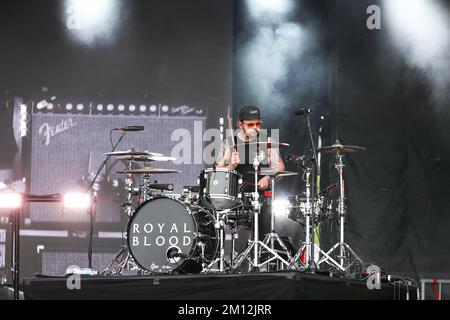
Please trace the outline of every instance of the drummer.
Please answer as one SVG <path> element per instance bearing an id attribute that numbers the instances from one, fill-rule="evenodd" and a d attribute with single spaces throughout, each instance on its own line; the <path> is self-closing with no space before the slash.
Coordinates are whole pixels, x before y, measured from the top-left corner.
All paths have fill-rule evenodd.
<path id="1" fill-rule="evenodd" d="M 218 167 L 225 167 L 229 169 L 235 170 L 242 174 L 243 184 L 243 191 L 249 192 L 254 191 L 254 183 L 255 181 L 254 174 L 248 173 L 255 170 L 253 164 L 257 149 L 255 145 L 248 145 L 252 142 L 275 142 L 265 134 L 261 132 L 262 122 L 259 109 L 254 106 L 245 106 L 239 110 L 237 125 L 238 129 L 234 133 L 234 137 L 229 137 L 222 142 L 216 162 Z M 270 168 L 276 171 L 284 171 L 284 164 L 279 154 L 278 148 L 267 148 L 263 145 L 259 148 L 260 156 L 260 169 L 265 168 Z M 270 187 L 270 176 L 258 177 L 258 190 L 264 191 Z M 237 146 L 235 149 L 233 145 Z"/>

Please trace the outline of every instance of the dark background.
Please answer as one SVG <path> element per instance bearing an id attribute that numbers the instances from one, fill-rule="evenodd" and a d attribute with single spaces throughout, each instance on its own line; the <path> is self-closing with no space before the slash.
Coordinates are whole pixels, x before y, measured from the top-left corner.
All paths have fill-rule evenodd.
<path id="1" fill-rule="evenodd" d="M 347 243 L 367 262 L 375 262 L 390 273 L 426 278 L 449 277 L 450 218 L 448 214 L 449 192 L 447 181 L 450 171 L 448 134 L 449 68 L 448 47 L 432 61 L 445 61 L 434 75 L 426 66 L 410 63 L 408 50 L 400 50 L 392 25 L 388 23 L 386 1 L 353 1 L 349 0 L 299 1 L 282 17 L 252 17 L 246 1 L 203 1 L 150 1 L 122 2 L 121 17 L 115 40 L 83 45 L 71 39 L 61 18 L 63 1 L 41 1 L 39 5 L 24 1 L 2 3 L 0 22 L 1 50 L 0 54 L 1 130 L 0 140 L 2 167 L 7 167 L 15 151 L 7 103 L 14 96 L 36 99 L 52 95 L 77 98 L 108 97 L 119 99 L 147 99 L 174 104 L 189 103 L 208 107 L 209 127 L 214 127 L 228 105 L 233 105 L 235 112 L 241 105 L 256 104 L 261 108 L 266 128 L 280 128 L 280 141 L 292 144 L 283 153 L 307 154 L 310 150 L 303 119 L 292 115 L 300 107 L 311 107 L 314 136 L 321 135 L 321 145 L 330 145 L 338 138 L 342 143 L 367 147 L 367 151 L 351 154 L 345 157 L 348 217 L 346 228 Z M 279 228 L 281 235 L 291 236 L 296 247 L 302 239 L 301 229 L 294 220 L 280 219 Z M 333 156 L 323 156 L 321 160 L 321 187 L 336 181 Z M 374 3 L 382 8 L 382 30 L 368 30 L 366 8 Z M 279 195 L 299 194 L 304 186 L 297 177 L 280 182 Z M 328 223 L 321 227 L 321 245 L 326 248 L 337 240 Z M 450 7 L 446 1 L 432 1 L 439 4 L 448 29 L 450 21 Z M 427 40 L 431 44 L 442 39 L 441 35 L 431 31 Z M 444 78 L 439 91 L 434 79 Z"/>

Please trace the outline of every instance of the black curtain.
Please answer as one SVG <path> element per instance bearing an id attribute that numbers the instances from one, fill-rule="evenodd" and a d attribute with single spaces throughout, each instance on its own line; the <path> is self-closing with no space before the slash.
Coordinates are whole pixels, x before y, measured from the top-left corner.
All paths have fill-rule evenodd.
<path id="1" fill-rule="evenodd" d="M 399 50 L 387 21 L 387 10 L 381 1 L 330 0 L 325 2 L 305 1 L 297 3 L 297 14 L 295 20 L 317 40 L 314 55 L 322 55 L 327 74 L 320 83 L 305 73 L 301 78 L 286 74 L 285 80 L 293 89 L 307 83 L 308 93 L 300 95 L 289 95 L 289 90 L 284 91 L 289 102 L 297 106 L 311 106 L 313 110 L 313 130 L 316 138 L 321 128 L 323 145 L 330 145 L 337 139 L 344 144 L 365 146 L 368 150 L 346 154 L 344 172 L 347 202 L 346 241 L 366 263 L 375 263 L 389 273 L 419 277 L 448 277 L 450 261 L 450 231 L 450 217 L 447 210 L 449 203 L 447 181 L 450 171 L 450 155 L 447 128 L 450 115 L 448 111 L 448 94 L 437 99 L 426 70 L 408 64 L 405 53 Z M 284 152 L 308 153 L 308 142 L 303 123 L 294 117 L 292 108 L 272 112 L 269 122 L 281 129 L 282 141 L 301 148 L 282 151 Z M 236 107 L 252 98 L 242 84 L 249 75 L 241 71 L 240 56 L 236 54 L 235 63 L 234 99 Z M 322 155 L 321 187 L 337 181 L 334 155 Z M 321 247 L 326 250 L 338 240 L 337 222 L 326 222 L 321 225 Z M 367 9 L 370 5 L 378 5 L 382 11 L 382 30 L 370 30 L 366 27 Z M 251 31 L 236 17 L 235 26 L 235 53 L 251 39 Z M 299 194 L 305 186 L 297 179 L 285 189 L 292 194 Z M 236 8 L 238 17 L 246 12 L 242 6 Z M 295 63 L 301 65 L 308 56 L 302 56 Z M 280 232 L 294 230 L 279 225 Z M 275 106 L 262 106 L 269 109 Z M 288 165 L 287 170 L 295 169 Z M 449 11 L 448 3 L 444 8 Z M 430 42 L 434 35 L 430 34 Z"/>

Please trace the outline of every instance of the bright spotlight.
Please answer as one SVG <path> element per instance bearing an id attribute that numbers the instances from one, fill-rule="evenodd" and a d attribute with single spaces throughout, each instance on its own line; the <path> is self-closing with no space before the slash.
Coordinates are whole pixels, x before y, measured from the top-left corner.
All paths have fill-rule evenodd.
<path id="1" fill-rule="evenodd" d="M 273 204 L 275 216 L 287 216 L 288 214 L 289 207 L 290 203 L 287 199 L 277 199 L 279 200 L 275 200 Z"/>
<path id="2" fill-rule="evenodd" d="M 3 192 L 1 193 L 0 194 L 0 208 L 5 209 L 17 209 L 21 207 L 22 203 L 22 198 L 21 194 L 17 193 L 9 192 Z"/>
<path id="3" fill-rule="evenodd" d="M 118 110 L 119 112 L 123 112 L 125 109 L 125 105 L 123 104 L 119 104 L 118 106 Z"/>
<path id="4" fill-rule="evenodd" d="M 423 0 L 393 1 L 389 1 L 385 0 L 383 3 L 387 10 L 387 20 L 393 34 L 396 44 L 402 48 L 409 59 L 411 63 L 424 67 L 435 64 L 442 60 L 447 55 L 448 51 L 450 32 L 449 18 L 445 10 L 441 7 L 437 1 Z"/>
<path id="5" fill-rule="evenodd" d="M 47 105 L 48 104 L 46 100 L 41 100 L 43 101 L 38 102 L 36 106 L 37 109 L 40 110 L 44 109 Z"/>
<path id="6" fill-rule="evenodd" d="M 249 8 L 250 13 L 253 18 L 259 18 L 265 14 L 274 16 L 275 15 L 283 15 L 287 13 L 291 10 L 292 6 L 292 0 L 247 0 L 248 10 Z"/>
<path id="7" fill-rule="evenodd" d="M 63 203 L 65 208 L 72 208 L 85 209 L 89 207 L 91 203 L 91 199 L 89 194 L 83 193 L 65 193 L 63 199 Z"/>
<path id="8" fill-rule="evenodd" d="M 66 3 L 64 7 L 64 14 L 66 18 L 66 27 L 77 40 L 89 45 L 94 43 L 99 40 L 108 41 L 112 40 L 114 34 L 120 19 L 119 13 L 120 11 L 120 3 L 116 0 L 97 0 L 93 1 L 89 0 L 66 0 Z"/>

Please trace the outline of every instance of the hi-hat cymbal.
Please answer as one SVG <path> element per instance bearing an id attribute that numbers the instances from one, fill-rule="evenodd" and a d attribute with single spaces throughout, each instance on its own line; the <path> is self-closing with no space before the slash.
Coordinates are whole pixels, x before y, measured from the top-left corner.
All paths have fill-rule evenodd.
<path id="1" fill-rule="evenodd" d="M 172 157 L 169 157 L 161 155 L 128 155 L 124 156 L 121 156 L 117 157 L 118 160 L 127 161 L 143 162 L 156 161 L 176 161 L 176 158 Z"/>
<path id="2" fill-rule="evenodd" d="M 237 147 L 241 147 L 247 145 L 256 147 L 258 145 L 261 147 L 265 147 L 269 149 L 272 148 L 289 147 L 289 144 L 285 143 L 274 142 L 260 141 L 258 142 L 239 143 L 238 142 Z"/>
<path id="3" fill-rule="evenodd" d="M 364 150 L 368 149 L 367 148 L 359 146 L 349 145 L 343 145 L 339 143 L 336 143 L 331 146 L 327 146 L 323 147 L 317 149 L 318 152 L 329 153 L 343 153 L 354 152 Z"/>
<path id="4" fill-rule="evenodd" d="M 265 170 L 263 169 L 259 171 L 256 173 L 260 176 L 272 176 L 277 177 L 292 176 L 297 175 L 299 174 L 295 172 L 285 171 L 277 171 L 272 169 L 268 170 Z M 249 173 L 251 174 L 255 174 L 255 171 L 250 171 Z"/>
<path id="5" fill-rule="evenodd" d="M 158 153 L 154 153 L 147 151 L 139 151 L 131 149 L 132 150 L 122 151 L 116 151 L 103 154 L 105 156 L 163 156 L 163 154 Z"/>
<path id="6" fill-rule="evenodd" d="M 170 169 L 161 169 L 149 167 L 142 167 L 144 168 L 134 169 L 128 169 L 116 171 L 116 173 L 127 174 L 164 174 L 177 173 L 181 173 L 181 171 Z"/>

